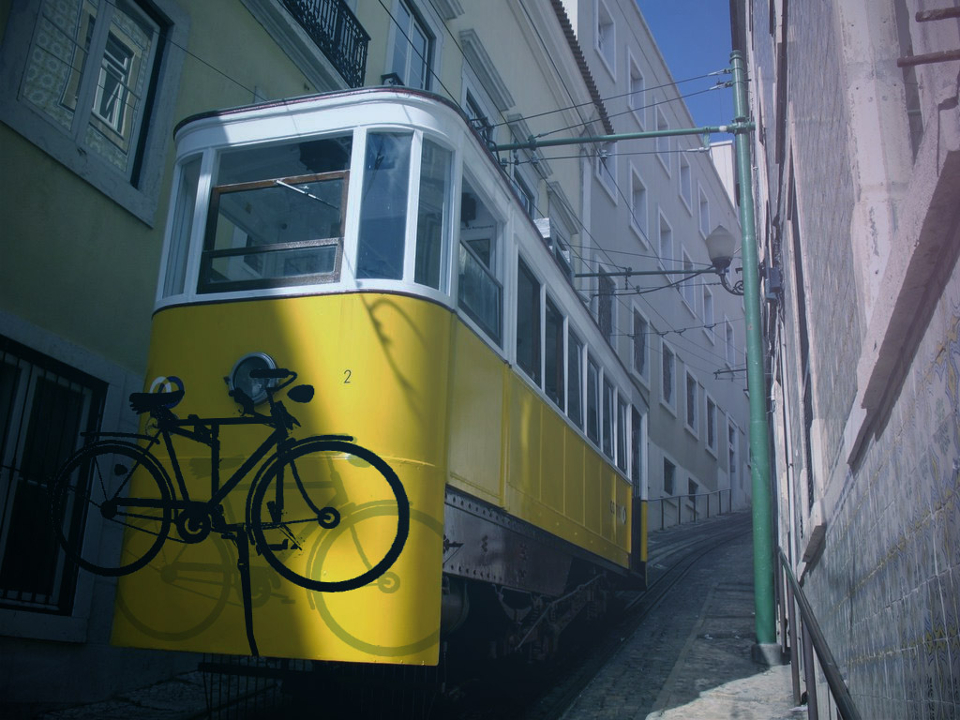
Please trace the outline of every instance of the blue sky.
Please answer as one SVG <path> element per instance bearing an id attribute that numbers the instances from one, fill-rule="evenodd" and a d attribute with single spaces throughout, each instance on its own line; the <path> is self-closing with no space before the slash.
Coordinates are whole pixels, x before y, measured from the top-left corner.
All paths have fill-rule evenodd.
<path id="1" fill-rule="evenodd" d="M 729 0 L 636 0 L 675 80 L 679 83 L 680 92 L 685 95 L 706 89 L 720 80 L 729 80 L 731 76 L 725 75 L 684 83 L 680 81 L 728 67 L 731 48 L 729 13 Z M 697 126 L 728 124 L 733 118 L 733 102 L 731 90 L 714 90 L 685 99 Z"/>

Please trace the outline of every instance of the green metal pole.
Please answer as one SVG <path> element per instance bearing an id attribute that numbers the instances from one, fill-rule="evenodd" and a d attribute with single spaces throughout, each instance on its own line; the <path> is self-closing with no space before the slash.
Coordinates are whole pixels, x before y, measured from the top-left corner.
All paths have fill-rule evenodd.
<path id="1" fill-rule="evenodd" d="M 760 653 L 769 664 L 779 664 L 773 654 L 780 654 L 776 639 L 773 584 L 774 575 L 771 536 L 771 507 L 769 433 L 767 418 L 766 385 L 761 324 L 758 250 L 755 223 L 751 154 L 748 130 L 739 130 L 735 135 L 739 188 L 744 296 L 744 311 L 746 330 L 747 374 L 750 411 L 750 447 L 751 455 L 755 612 L 756 638 Z M 749 115 L 745 66 L 742 52 L 734 51 L 731 55 L 736 123 L 744 123 Z"/>

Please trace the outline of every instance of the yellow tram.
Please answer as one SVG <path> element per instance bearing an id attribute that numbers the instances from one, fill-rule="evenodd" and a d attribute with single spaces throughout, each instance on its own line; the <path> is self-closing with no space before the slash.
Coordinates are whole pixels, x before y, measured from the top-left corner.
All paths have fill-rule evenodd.
<path id="1" fill-rule="evenodd" d="M 437 664 L 441 632 L 463 624 L 484 593 L 515 613 L 514 643 L 543 634 L 536 614 L 577 589 L 590 594 L 613 577 L 643 577 L 646 552 L 639 498 L 643 400 L 574 289 L 568 268 L 523 209 L 502 170 L 457 107 L 431 94 L 392 88 L 338 92 L 215 112 L 187 119 L 176 129 L 177 163 L 153 324 L 146 390 L 156 390 L 175 377 L 185 390 L 176 415 L 236 417 L 239 407 L 227 391 L 242 386 L 256 404 L 260 382 L 250 368 L 290 368 L 316 389 L 312 401 L 289 409 L 298 422 L 295 437 L 343 433 L 380 457 L 396 472 L 409 500 L 409 532 L 401 553 L 382 578 L 342 593 L 310 591 L 278 575 L 255 551 L 250 558 L 250 606 L 259 652 L 266 656 L 348 661 Z M 119 580 L 113 642 L 133 646 L 247 655 L 235 547 L 215 532 L 201 543 L 178 541 L 176 530 L 146 567 Z M 339 513 L 339 526 L 290 541 L 288 551 L 327 579 L 368 567 L 398 526 L 383 484 L 371 483 L 364 460 L 328 452 L 307 471 Z M 175 446 L 190 493 L 210 492 L 209 449 L 183 440 Z M 218 466 L 222 474 L 239 465 L 264 436 L 262 427 L 224 429 Z M 249 509 L 241 491 L 225 497 L 222 516 L 241 525 Z M 124 553 L 142 541 L 127 531 Z"/>

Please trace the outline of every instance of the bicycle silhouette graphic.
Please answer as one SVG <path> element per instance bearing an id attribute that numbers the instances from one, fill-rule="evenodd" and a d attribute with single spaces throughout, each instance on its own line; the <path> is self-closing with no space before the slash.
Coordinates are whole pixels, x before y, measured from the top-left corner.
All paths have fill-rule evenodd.
<path id="1" fill-rule="evenodd" d="M 68 557 L 85 570 L 105 576 L 120 576 L 136 572 L 150 563 L 166 542 L 200 543 L 213 532 L 236 543 L 246 630 L 252 654 L 258 654 L 253 631 L 249 556 L 250 544 L 282 578 L 306 589 L 321 592 L 342 592 L 360 588 L 382 577 L 400 556 L 410 530 L 410 504 L 403 486 L 393 469 L 373 452 L 355 443 L 349 435 L 318 435 L 296 440 L 290 433 L 299 423 L 275 395 L 295 382 L 297 374 L 286 368 L 252 370 L 250 378 L 262 381 L 270 414 L 256 412 L 253 400 L 238 387 L 228 393 L 242 407 L 240 416 L 227 418 L 179 417 L 171 410 L 186 394 L 181 382 L 174 378 L 175 392 L 131 393 L 130 404 L 135 412 L 150 415 L 146 433 L 90 433 L 96 440 L 77 451 L 62 467 L 51 485 L 51 503 L 57 539 Z M 347 577 L 324 579 L 327 570 L 310 558 L 309 548 L 317 546 L 319 533 L 335 532 L 343 520 L 342 512 L 357 507 L 348 501 L 332 466 L 342 459 L 363 467 L 389 486 L 391 514 L 396 511 L 396 531 L 390 543 L 378 542 L 373 556 L 357 543 L 361 572 L 350 571 Z M 253 425 L 268 427 L 272 431 L 224 482 L 220 477 L 221 427 Z M 205 500 L 191 497 L 174 445 L 173 438 L 182 437 L 210 448 L 210 494 Z M 127 531 L 123 554 L 112 564 L 101 557 L 96 543 L 83 543 L 84 519 L 95 513 L 103 524 L 114 524 Z M 250 473 L 255 473 L 246 498 L 243 522 L 228 522 L 223 502 Z M 297 385 L 287 390 L 287 397 L 297 403 L 309 403 L 315 393 L 311 385 Z M 152 449 L 162 443 L 177 485 Z"/>

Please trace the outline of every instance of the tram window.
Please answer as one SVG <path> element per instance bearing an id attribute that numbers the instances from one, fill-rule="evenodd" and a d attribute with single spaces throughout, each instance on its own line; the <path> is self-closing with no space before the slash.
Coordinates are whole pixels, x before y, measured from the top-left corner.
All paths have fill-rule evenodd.
<path id="1" fill-rule="evenodd" d="M 603 387 L 603 425 L 602 448 L 604 453 L 612 458 L 613 454 L 614 403 L 614 393 L 613 386 L 604 378 Z"/>
<path id="2" fill-rule="evenodd" d="M 185 289 L 185 275 L 190 243 L 190 236 L 194 217 L 201 162 L 201 156 L 197 155 L 182 164 L 180 179 L 174 215 L 170 231 L 170 238 L 166 269 L 164 276 L 163 297 L 182 294 Z"/>
<path id="3" fill-rule="evenodd" d="M 472 188 L 468 180 L 464 178 L 461 200 L 459 256 L 458 261 L 458 305 L 498 345 L 501 341 L 502 287 L 497 277 L 498 259 L 497 255 L 498 239 L 501 224 Z"/>
<path id="4" fill-rule="evenodd" d="M 384 133 L 368 134 L 362 193 L 356 276 L 362 278 L 402 279 L 403 272 L 410 157 L 412 133 Z"/>
<path id="5" fill-rule="evenodd" d="M 441 281 L 441 264 L 443 241 L 446 234 L 444 230 L 446 220 L 449 216 L 450 182 L 452 153 L 429 140 L 424 140 L 421 167 L 417 228 L 415 282 L 439 289 Z"/>
<path id="6" fill-rule="evenodd" d="M 517 363 L 539 387 L 541 379 L 541 367 L 540 358 L 541 354 L 540 299 L 540 284 L 522 259 L 518 259 L 517 322 L 516 338 L 517 344 Z"/>
<path id="7" fill-rule="evenodd" d="M 576 426 L 582 428 L 583 423 L 582 410 L 582 369 L 583 343 L 574 332 L 568 332 L 568 373 L 567 378 L 568 388 L 568 400 L 567 415 Z"/>
<path id="8" fill-rule="evenodd" d="M 638 488 L 641 480 L 642 458 L 641 429 L 642 417 L 635 407 L 631 407 L 631 454 L 632 458 L 631 467 L 631 478 Z"/>
<path id="9" fill-rule="evenodd" d="M 587 376 L 587 434 L 590 439 L 599 444 L 600 440 L 599 413 L 599 369 L 592 359 L 588 357 Z"/>
<path id="10" fill-rule="evenodd" d="M 627 468 L 626 437 L 627 407 L 623 399 L 618 397 L 617 406 L 617 422 L 616 441 L 617 465 L 622 471 L 626 472 Z"/>
<path id="11" fill-rule="evenodd" d="M 564 400 L 564 368 L 563 329 L 564 319 L 562 313 L 548 296 L 546 303 L 545 322 L 545 367 L 544 390 L 549 398 L 562 408 Z"/>
<path id="12" fill-rule="evenodd" d="M 200 273 L 199 292 L 216 292 L 336 281 L 339 275 L 350 137 L 339 137 L 282 145 L 270 145 L 225 152 L 220 160 L 218 183 L 212 190 Z"/>

